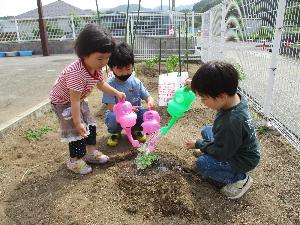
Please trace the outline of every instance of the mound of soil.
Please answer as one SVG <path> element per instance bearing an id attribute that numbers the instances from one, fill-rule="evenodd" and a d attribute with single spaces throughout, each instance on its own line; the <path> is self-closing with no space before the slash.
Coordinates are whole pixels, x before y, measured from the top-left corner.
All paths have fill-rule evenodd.
<path id="1" fill-rule="evenodd" d="M 152 217 L 159 214 L 162 216 L 173 216 L 186 217 L 190 219 L 194 216 L 196 216 L 195 211 L 196 212 L 192 194 L 190 190 L 190 182 L 188 174 L 185 174 L 179 165 L 172 165 L 168 158 L 161 158 L 156 164 L 142 172 L 137 170 L 135 165 L 128 161 L 120 166 L 120 171 L 117 178 L 119 188 L 124 192 L 124 199 L 123 199 L 125 210 L 130 213 L 140 213 L 146 217 Z"/>

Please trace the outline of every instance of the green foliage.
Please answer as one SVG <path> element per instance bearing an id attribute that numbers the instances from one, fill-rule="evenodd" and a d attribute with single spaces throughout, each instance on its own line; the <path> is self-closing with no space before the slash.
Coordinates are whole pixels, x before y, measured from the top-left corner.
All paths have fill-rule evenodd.
<path id="1" fill-rule="evenodd" d="M 81 30 L 80 29 L 81 27 L 83 22 L 82 18 L 73 13 L 71 13 L 70 16 L 71 17 L 73 18 L 73 22 L 75 31 Z M 73 29 L 72 27 L 72 23 L 71 18 L 69 22 L 69 26 L 72 30 Z"/>
<path id="2" fill-rule="evenodd" d="M 292 46 L 293 48 L 300 49 L 300 42 L 296 42 L 292 44 Z"/>
<path id="3" fill-rule="evenodd" d="M 169 56 L 166 61 L 167 71 L 168 72 L 173 72 L 177 70 L 179 65 L 179 57 L 174 55 L 170 56 Z"/>
<path id="4" fill-rule="evenodd" d="M 0 32 L 0 39 L 2 39 L 6 41 L 16 41 L 17 39 L 17 33 L 15 32 Z"/>
<path id="5" fill-rule="evenodd" d="M 249 34 L 239 34 L 238 36 L 240 40 L 245 40 L 249 39 L 258 40 L 264 40 L 271 41 L 273 38 L 275 33 L 275 29 L 272 27 L 260 27 L 257 31 Z"/>
<path id="6" fill-rule="evenodd" d="M 36 129 L 30 129 L 25 132 L 25 136 L 24 137 L 29 141 L 36 141 L 41 139 L 42 135 L 43 135 L 53 130 L 51 127 L 45 126 L 47 127 L 44 127 Z"/>
<path id="7" fill-rule="evenodd" d="M 266 133 L 267 130 L 263 127 L 260 127 L 256 129 L 257 133 L 261 135 L 265 133 Z"/>
<path id="8" fill-rule="evenodd" d="M 193 11 L 201 13 L 205 12 L 216 5 L 220 4 L 223 1 L 221 0 L 204 0 L 200 1 L 193 6 Z"/>
<path id="9" fill-rule="evenodd" d="M 151 69 L 155 66 L 154 65 L 158 63 L 159 61 L 159 56 L 156 56 L 153 58 L 145 61 L 146 66 Z"/>
<path id="10" fill-rule="evenodd" d="M 296 35 L 300 33 L 300 27 L 288 27 L 290 28 L 286 28 L 284 32 L 286 34 L 295 34 Z"/>
<path id="11" fill-rule="evenodd" d="M 137 150 L 139 151 L 137 158 L 135 159 L 135 163 L 136 165 L 138 170 L 144 170 L 149 167 L 155 162 L 159 160 L 159 157 L 154 153 L 153 152 L 149 153 L 146 151 L 145 146 L 143 146 Z"/>
<path id="12" fill-rule="evenodd" d="M 46 23 L 46 30 L 48 34 L 48 37 L 51 38 L 61 38 L 64 34 L 64 30 L 58 27 L 59 26 L 51 23 Z M 32 34 L 33 32 L 34 37 L 38 37 L 40 36 L 40 32 L 39 28 L 35 28 L 32 30 Z"/>
<path id="13" fill-rule="evenodd" d="M 246 73 L 243 68 L 239 63 L 234 63 L 233 65 L 235 68 L 239 73 L 239 78 L 240 80 L 244 80 L 246 77 L 247 76 Z"/>

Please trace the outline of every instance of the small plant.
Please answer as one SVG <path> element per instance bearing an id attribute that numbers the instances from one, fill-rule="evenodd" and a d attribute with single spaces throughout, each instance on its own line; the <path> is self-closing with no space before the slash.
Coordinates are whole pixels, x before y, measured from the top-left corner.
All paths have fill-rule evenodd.
<path id="1" fill-rule="evenodd" d="M 25 132 L 25 136 L 24 137 L 29 141 L 36 141 L 41 139 L 42 135 L 43 135 L 53 130 L 51 127 L 46 127 L 48 126 L 36 129 L 30 129 Z"/>
<path id="2" fill-rule="evenodd" d="M 154 65 L 158 63 L 159 61 L 159 56 L 156 56 L 153 58 L 145 61 L 146 66 L 151 69 L 153 69 Z"/>
<path id="3" fill-rule="evenodd" d="M 153 152 L 148 152 L 145 145 L 142 145 L 138 150 L 139 152 L 137 158 L 135 159 L 135 163 L 137 167 L 138 170 L 144 170 L 149 167 L 155 162 L 159 160 L 159 157 Z"/>
<path id="4" fill-rule="evenodd" d="M 173 56 L 169 56 L 166 61 L 167 71 L 168 72 L 172 72 L 176 71 L 179 65 L 179 57 L 172 55 Z"/>
<path id="5" fill-rule="evenodd" d="M 246 73 L 243 68 L 239 63 L 235 63 L 234 65 L 233 63 L 234 68 L 239 72 L 239 78 L 240 80 L 244 80 L 246 77 Z"/>
<path id="6" fill-rule="evenodd" d="M 258 129 L 257 127 L 257 133 L 261 135 L 265 133 L 266 133 L 267 130 L 263 127 L 259 127 Z"/>

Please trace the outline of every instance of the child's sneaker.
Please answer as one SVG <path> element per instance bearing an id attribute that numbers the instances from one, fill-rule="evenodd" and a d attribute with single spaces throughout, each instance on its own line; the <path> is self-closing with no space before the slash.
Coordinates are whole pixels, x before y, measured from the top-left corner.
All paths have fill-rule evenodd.
<path id="1" fill-rule="evenodd" d="M 230 199 L 236 199 L 242 197 L 248 190 L 252 184 L 253 183 L 253 179 L 248 175 L 246 175 L 246 178 L 242 180 L 240 180 L 234 183 L 230 184 L 228 184 L 221 189 L 221 193 L 228 197 Z"/>
<path id="2" fill-rule="evenodd" d="M 136 141 L 137 140 L 142 143 L 145 143 L 147 138 L 146 139 L 146 135 L 141 131 L 134 131 L 133 133 L 133 137 Z"/>
<path id="3" fill-rule="evenodd" d="M 83 158 L 84 161 L 88 163 L 100 164 L 104 164 L 104 163 L 108 162 L 109 158 L 107 155 L 105 155 L 101 152 L 97 150 L 95 150 L 92 154 L 90 153 L 86 153 L 86 154 Z"/>
<path id="4" fill-rule="evenodd" d="M 70 159 L 67 163 L 67 168 L 75 173 L 83 175 L 87 174 L 91 172 L 92 172 L 92 168 L 88 165 L 87 165 L 85 161 L 81 159 L 79 159 L 77 160 L 73 162 L 72 163 Z"/>
<path id="5" fill-rule="evenodd" d="M 119 143 L 119 141 L 121 137 L 121 133 L 111 133 L 111 135 L 107 141 L 107 145 L 113 147 L 117 146 Z"/>

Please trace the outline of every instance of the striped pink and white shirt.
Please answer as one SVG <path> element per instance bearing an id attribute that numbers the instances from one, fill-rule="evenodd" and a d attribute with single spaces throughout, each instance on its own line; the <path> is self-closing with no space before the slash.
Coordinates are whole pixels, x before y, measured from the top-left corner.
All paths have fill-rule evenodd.
<path id="1" fill-rule="evenodd" d="M 78 59 L 66 67 L 61 73 L 55 82 L 50 94 L 50 101 L 54 104 L 66 104 L 70 103 L 70 90 L 74 90 L 80 92 L 81 92 L 81 101 L 90 94 L 94 86 L 99 82 L 103 81 L 103 75 L 100 69 L 94 76 L 89 72 L 81 59 Z"/>

